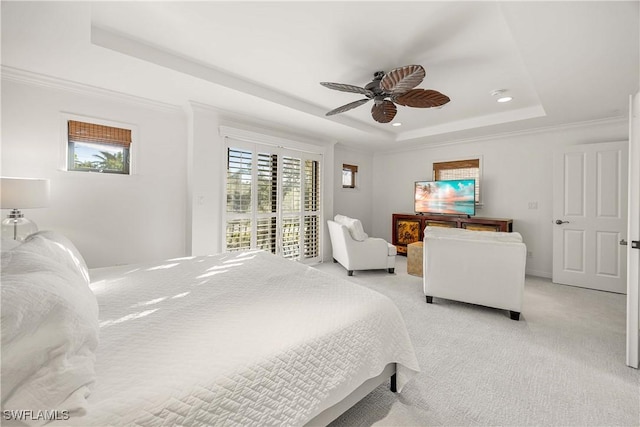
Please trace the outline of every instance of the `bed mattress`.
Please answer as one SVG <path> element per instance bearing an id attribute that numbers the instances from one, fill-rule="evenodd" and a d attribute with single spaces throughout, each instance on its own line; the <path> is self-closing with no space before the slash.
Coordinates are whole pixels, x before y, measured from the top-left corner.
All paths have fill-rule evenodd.
<path id="1" fill-rule="evenodd" d="M 385 296 L 294 262 L 260 251 L 249 251 L 211 256 L 174 259 L 152 264 L 91 270 L 91 286 L 99 302 L 100 338 L 95 367 L 96 375 L 86 415 L 64 421 L 64 425 L 98 426 L 235 425 L 302 425 L 327 408 L 337 403 L 367 379 L 379 375 L 388 363 L 397 363 L 397 383 L 399 390 L 419 368 L 402 318 L 396 306 Z"/>

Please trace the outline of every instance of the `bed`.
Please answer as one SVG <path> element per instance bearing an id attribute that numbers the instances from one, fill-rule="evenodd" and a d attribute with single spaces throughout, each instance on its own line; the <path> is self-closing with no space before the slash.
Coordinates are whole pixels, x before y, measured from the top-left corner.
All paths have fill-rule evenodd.
<path id="1" fill-rule="evenodd" d="M 2 253 L 2 411 L 24 409 L 47 412 L 38 419 L 31 414 L 28 424 L 92 426 L 309 425 L 325 425 L 385 380 L 400 390 L 419 369 L 402 317 L 395 305 L 385 296 L 302 265 L 261 251 L 246 251 L 209 256 L 177 258 L 154 263 L 87 270 L 81 256 L 68 240 L 56 233 L 40 232 L 18 247 Z"/>

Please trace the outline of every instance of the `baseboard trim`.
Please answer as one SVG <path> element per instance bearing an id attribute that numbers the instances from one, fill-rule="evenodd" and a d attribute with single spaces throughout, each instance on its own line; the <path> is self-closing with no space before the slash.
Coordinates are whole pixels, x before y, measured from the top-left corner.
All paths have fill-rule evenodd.
<path id="1" fill-rule="evenodd" d="M 530 269 L 526 269 L 524 274 L 537 277 L 552 279 L 552 273 L 547 271 L 538 270 Z"/>

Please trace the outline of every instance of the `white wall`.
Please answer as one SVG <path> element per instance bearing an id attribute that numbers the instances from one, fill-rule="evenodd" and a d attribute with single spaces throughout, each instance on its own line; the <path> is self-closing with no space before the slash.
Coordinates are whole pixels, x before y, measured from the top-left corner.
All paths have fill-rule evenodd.
<path id="1" fill-rule="evenodd" d="M 372 183 L 373 175 L 373 154 L 370 153 L 352 150 L 342 145 L 336 145 L 334 155 L 334 186 L 333 190 L 334 204 L 334 211 L 333 215 L 340 214 L 359 219 L 362 223 L 365 230 L 368 234 L 373 235 L 373 225 L 372 221 L 373 215 L 372 203 L 373 191 Z M 342 164 L 349 164 L 358 166 L 358 171 L 356 177 L 356 189 L 348 189 L 342 188 Z"/>
<path id="2" fill-rule="evenodd" d="M 628 123 L 623 120 L 570 126 L 521 134 L 505 135 L 430 148 L 426 146 L 404 151 L 376 153 L 373 160 L 373 234 L 391 240 L 391 217 L 393 213 L 413 213 L 413 181 L 431 178 L 433 162 L 482 156 L 481 196 L 484 206 L 477 211 L 477 216 L 487 217 L 510 218 L 514 219 L 514 230 L 522 234 L 528 250 L 533 255 L 527 259 L 527 273 L 551 278 L 552 268 L 552 194 L 553 190 L 552 173 L 553 151 L 563 146 L 576 144 L 628 140 Z M 537 202 L 537 209 L 529 209 L 529 202 Z"/>
<path id="3" fill-rule="evenodd" d="M 1 175 L 6 176 L 48 178 L 51 182 L 51 202 L 48 208 L 24 211 L 25 215 L 35 221 L 41 229 L 50 229 L 62 232 L 78 247 L 90 267 L 125 264 L 185 255 L 186 169 L 187 132 L 185 115 L 181 110 L 140 103 L 122 97 L 94 94 L 75 88 L 49 87 L 2 80 L 2 144 Z M 65 134 L 63 113 L 67 113 L 130 124 L 137 127 L 137 159 L 134 158 L 136 175 L 129 176 L 63 171 L 60 167 Z"/>
<path id="4" fill-rule="evenodd" d="M 219 135 L 219 117 L 218 112 L 206 106 L 191 102 L 187 109 L 188 117 L 188 140 L 187 189 L 188 193 L 187 224 L 187 254 L 192 255 L 204 255 L 222 252 L 223 225 L 222 220 L 225 194 L 223 186 L 225 167 L 224 139 Z"/>
<path id="5" fill-rule="evenodd" d="M 219 134 L 219 125 L 225 123 L 216 112 L 202 106 L 191 106 L 185 111 L 136 102 L 119 97 L 94 94 L 84 91 L 2 80 L 2 176 L 50 178 L 52 198 L 50 207 L 24 212 L 43 229 L 55 229 L 67 235 L 79 248 L 91 267 L 140 262 L 194 253 L 210 253 L 220 251 L 222 197 L 223 139 Z M 412 212 L 413 181 L 430 178 L 433 161 L 481 156 L 483 163 L 482 186 L 484 207 L 477 212 L 479 216 L 514 218 L 514 230 L 522 233 L 532 257 L 528 259 L 527 273 L 549 277 L 552 270 L 552 156 L 554 149 L 571 144 L 626 140 L 629 134 L 626 121 L 614 121 L 481 139 L 436 147 L 426 146 L 403 151 L 370 153 L 352 150 L 341 145 L 325 145 L 325 217 L 338 213 L 360 218 L 368 234 L 391 240 L 391 215 L 396 212 Z M 66 172 L 60 169 L 61 152 L 64 148 L 63 112 L 136 125 L 139 137 L 135 176 L 123 176 Z M 358 188 L 354 190 L 341 189 L 341 167 L 343 163 L 358 164 Z M 324 254 L 326 259 L 331 255 L 327 234 Z M 538 209 L 529 209 L 529 202 L 537 202 Z"/>
<path id="6" fill-rule="evenodd" d="M 38 81 L 33 84 L 5 79 L 2 83 L 2 156 L 0 173 L 4 176 L 48 178 L 51 182 L 51 202 L 48 208 L 25 211 L 26 216 L 36 222 L 40 229 L 57 230 L 70 238 L 82 253 L 90 267 L 97 267 L 142 262 L 187 255 L 199 255 L 216 253 L 222 251 L 225 164 L 224 138 L 220 133 L 221 126 L 235 126 L 242 132 L 275 141 L 297 141 L 322 155 L 324 160 L 324 213 L 333 213 L 333 143 L 311 139 L 225 119 L 212 107 L 192 102 L 183 109 L 62 82 Z M 67 115 L 79 116 L 131 125 L 137 129 L 135 172 L 131 176 L 63 171 Z M 361 191 L 363 211 L 370 215 L 371 193 Z M 324 259 L 330 257 L 329 233 L 325 231 Z"/>

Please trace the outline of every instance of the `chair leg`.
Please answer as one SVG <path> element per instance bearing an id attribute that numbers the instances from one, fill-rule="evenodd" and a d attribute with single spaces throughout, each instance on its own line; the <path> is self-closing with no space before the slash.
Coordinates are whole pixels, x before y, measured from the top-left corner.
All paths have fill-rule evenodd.
<path id="1" fill-rule="evenodd" d="M 519 321 L 520 316 L 520 312 L 512 311 L 510 311 L 510 317 L 512 320 Z"/>
<path id="2" fill-rule="evenodd" d="M 388 271 L 390 274 L 393 274 L 395 270 L 394 268 L 389 268 Z"/>
<path id="3" fill-rule="evenodd" d="M 433 297 L 431 296 L 426 296 L 426 303 L 432 304 L 433 302 Z"/>
<path id="4" fill-rule="evenodd" d="M 353 276 L 353 270 L 348 270 L 348 276 Z"/>

